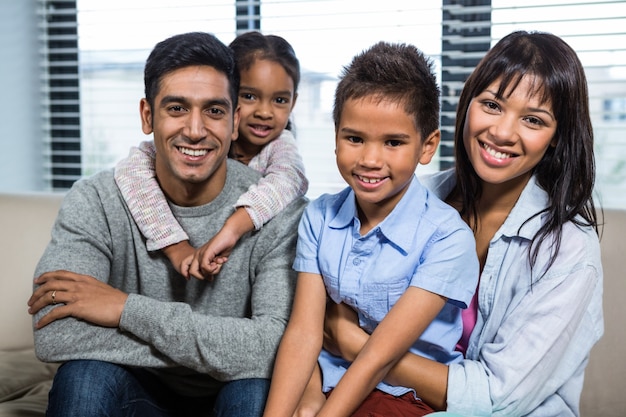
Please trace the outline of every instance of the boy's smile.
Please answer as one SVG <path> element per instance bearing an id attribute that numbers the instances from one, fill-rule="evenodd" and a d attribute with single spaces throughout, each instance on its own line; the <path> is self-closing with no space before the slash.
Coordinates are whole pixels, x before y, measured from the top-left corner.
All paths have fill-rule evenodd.
<path id="1" fill-rule="evenodd" d="M 439 131 L 434 132 L 423 143 L 420 133 L 415 125 L 414 118 L 405 112 L 403 104 L 375 96 L 368 96 L 358 99 L 351 99 L 345 102 L 336 134 L 336 158 L 338 168 L 343 178 L 354 191 L 361 214 L 367 218 L 367 222 L 376 224 L 391 212 L 406 190 L 412 179 L 418 163 L 427 164 L 431 159 L 439 142 Z M 361 219 L 362 224 L 366 223 L 365 219 Z"/>

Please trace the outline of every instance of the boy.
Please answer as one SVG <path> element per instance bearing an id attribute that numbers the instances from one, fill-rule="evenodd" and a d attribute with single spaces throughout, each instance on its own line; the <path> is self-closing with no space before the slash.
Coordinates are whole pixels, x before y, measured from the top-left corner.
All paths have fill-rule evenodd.
<path id="1" fill-rule="evenodd" d="M 417 165 L 429 163 L 439 143 L 439 92 L 430 62 L 412 45 L 381 43 L 355 57 L 345 69 L 336 91 L 334 112 L 337 166 L 349 187 L 335 195 L 324 195 L 309 205 L 300 223 L 297 254 L 293 267 L 299 272 L 292 314 L 279 348 L 265 416 L 292 416 L 297 407 L 319 416 L 364 416 L 383 411 L 385 416 L 419 416 L 433 411 L 408 388 L 389 385 L 381 381 L 407 350 L 448 364 L 460 360 L 462 355 L 454 349 L 462 330 L 460 309 L 467 307 L 477 286 L 478 268 L 473 234 L 455 210 L 436 198 L 421 185 L 414 174 Z M 360 326 L 372 335 L 352 364 L 322 349 L 324 318 L 327 294 L 331 302 L 348 304 L 358 313 Z M 319 378 L 316 359 L 323 378 L 322 390 L 326 395 L 309 396 Z M 316 398 L 313 402 L 302 398 Z"/>

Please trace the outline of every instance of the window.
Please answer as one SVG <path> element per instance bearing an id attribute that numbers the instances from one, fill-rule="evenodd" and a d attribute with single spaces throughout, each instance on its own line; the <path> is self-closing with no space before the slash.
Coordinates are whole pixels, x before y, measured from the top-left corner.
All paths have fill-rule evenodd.
<path id="1" fill-rule="evenodd" d="M 212 31 L 227 44 L 233 39 L 237 31 L 249 27 L 284 36 L 294 47 L 300 59 L 303 76 L 299 99 L 294 114 L 296 133 L 311 182 L 310 197 L 315 197 L 323 192 L 333 192 L 344 186 L 334 164 L 334 130 L 331 118 L 333 93 L 338 73 L 354 54 L 380 40 L 413 43 L 434 59 L 442 85 L 442 127 L 445 137 L 451 138 L 456 100 L 464 79 L 487 48 L 510 31 L 517 29 L 549 31 L 563 37 L 578 53 L 587 71 L 596 140 L 598 198 L 604 207 L 626 207 L 626 128 L 624 104 L 626 97 L 626 7 L 625 1 L 533 0 L 444 0 L 440 2 L 337 0 L 272 0 L 254 1 L 216 0 L 209 5 L 199 0 L 179 0 L 174 7 L 168 2 L 153 0 L 149 2 L 112 0 L 105 2 L 76 0 L 80 100 L 81 175 L 87 175 L 113 164 L 127 154 L 129 147 L 145 139 L 139 126 L 138 101 L 143 95 L 142 67 L 146 57 L 155 43 L 172 34 L 192 30 Z M 417 170 L 425 173 L 451 164 L 449 144 L 443 143 L 440 158 Z M 65 3 L 69 0 L 49 1 L 39 0 L 42 4 Z M 249 14 L 245 17 L 236 15 L 243 11 Z"/>

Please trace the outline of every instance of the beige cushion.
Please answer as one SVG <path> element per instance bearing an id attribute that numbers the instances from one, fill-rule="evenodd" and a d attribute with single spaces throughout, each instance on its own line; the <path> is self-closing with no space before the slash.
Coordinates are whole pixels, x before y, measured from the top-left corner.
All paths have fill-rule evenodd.
<path id="1" fill-rule="evenodd" d="M 58 365 L 41 363 L 36 357 L 33 349 L 13 351 L 0 351 L 0 417 L 9 416 L 15 417 L 20 416 L 42 416 L 45 412 L 49 390 Z"/>

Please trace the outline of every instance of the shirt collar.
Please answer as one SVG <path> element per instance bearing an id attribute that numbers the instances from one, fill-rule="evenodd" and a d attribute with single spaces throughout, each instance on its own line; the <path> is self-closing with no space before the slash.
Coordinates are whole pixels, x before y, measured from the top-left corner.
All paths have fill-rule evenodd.
<path id="1" fill-rule="evenodd" d="M 414 236 L 417 231 L 419 223 L 425 209 L 426 204 L 427 190 L 421 184 L 415 175 L 414 175 L 408 189 L 391 213 L 378 225 L 368 233 L 381 233 L 393 244 L 406 254 L 411 251 L 414 240 Z M 359 224 L 357 213 L 356 201 L 353 189 L 349 190 L 335 217 L 328 223 L 331 228 L 339 229 Z"/>
<path id="2" fill-rule="evenodd" d="M 501 235 L 508 236 L 519 236 L 531 240 L 542 225 L 542 215 L 533 216 L 548 207 L 549 200 L 546 192 L 537 184 L 534 174 L 527 183 L 520 196 L 503 225 L 493 238 L 495 239 Z M 428 187 L 439 199 L 445 200 L 456 184 L 456 178 L 454 169 L 439 172 L 420 178 L 426 187 Z"/>

